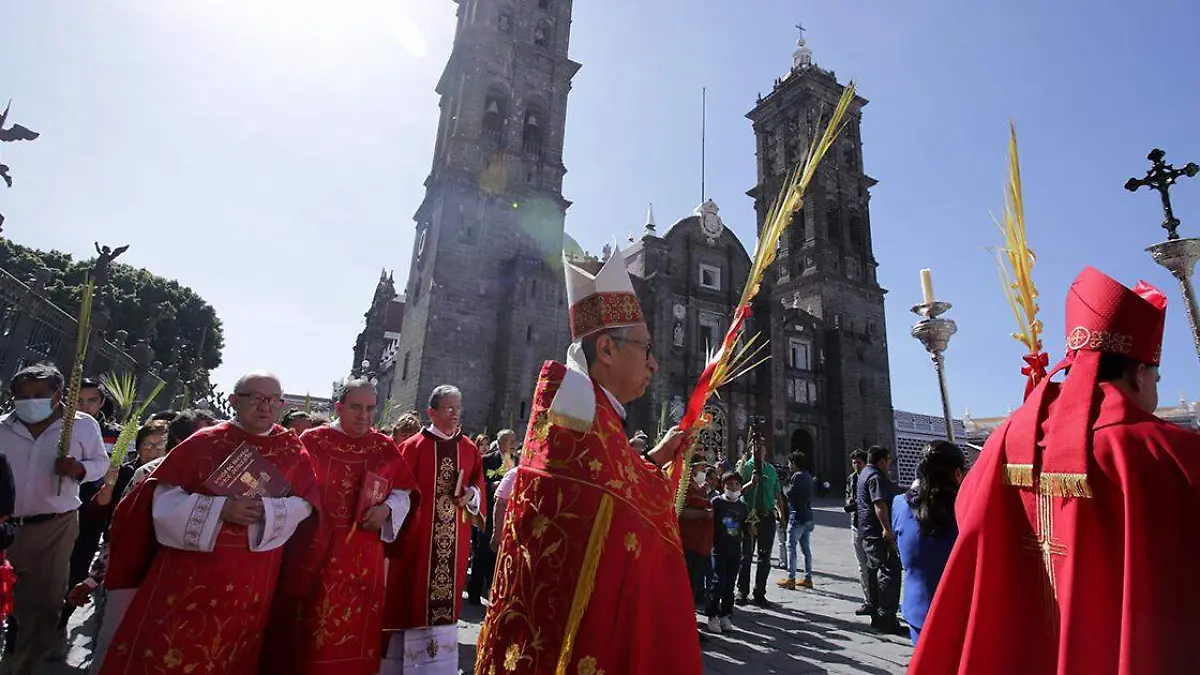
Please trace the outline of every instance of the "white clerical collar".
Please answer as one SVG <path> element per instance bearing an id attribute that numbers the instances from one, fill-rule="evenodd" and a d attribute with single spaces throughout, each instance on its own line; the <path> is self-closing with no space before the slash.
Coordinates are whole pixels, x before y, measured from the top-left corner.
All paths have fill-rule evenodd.
<path id="1" fill-rule="evenodd" d="M 426 429 L 432 434 L 443 440 L 449 440 L 453 438 L 457 433 L 450 435 L 445 434 L 432 424 L 430 424 Z"/>
<path id="2" fill-rule="evenodd" d="M 271 435 L 273 428 L 265 432 L 260 433 L 252 432 L 248 431 L 244 426 L 235 419 L 231 419 L 230 423 L 245 432 L 252 435 L 264 437 Z"/>
<path id="3" fill-rule="evenodd" d="M 612 393 L 607 390 L 604 386 L 597 383 L 612 405 L 615 411 L 621 419 L 626 419 L 626 411 L 624 407 L 615 397 Z"/>

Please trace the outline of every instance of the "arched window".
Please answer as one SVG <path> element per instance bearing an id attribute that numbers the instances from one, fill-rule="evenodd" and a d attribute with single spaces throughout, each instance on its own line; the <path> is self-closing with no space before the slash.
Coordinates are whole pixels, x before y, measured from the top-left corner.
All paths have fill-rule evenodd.
<path id="1" fill-rule="evenodd" d="M 832 208 L 827 211 L 826 218 L 829 243 L 839 246 L 844 242 L 841 219 L 836 208 Z"/>
<path id="2" fill-rule="evenodd" d="M 854 215 L 849 218 L 848 225 L 848 232 L 851 245 L 859 249 L 864 248 L 865 243 L 864 236 L 864 232 L 861 220 L 858 216 Z"/>
<path id="3" fill-rule="evenodd" d="M 523 144 L 524 152 L 531 154 L 540 154 L 542 150 L 542 142 L 543 134 L 542 130 L 543 120 L 542 114 L 537 109 L 531 109 L 526 111 L 523 129 Z"/>
<path id="4" fill-rule="evenodd" d="M 506 102 L 503 96 L 497 93 L 490 93 L 486 98 L 482 123 L 483 135 L 498 145 L 502 138 L 503 129 L 506 112 Z"/>

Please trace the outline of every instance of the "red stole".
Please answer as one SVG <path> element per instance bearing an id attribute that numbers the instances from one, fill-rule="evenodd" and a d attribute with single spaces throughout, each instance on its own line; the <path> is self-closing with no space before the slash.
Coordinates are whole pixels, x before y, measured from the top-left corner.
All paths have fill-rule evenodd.
<path id="1" fill-rule="evenodd" d="M 274 672 L 339 675 L 373 675 L 379 671 L 384 589 L 384 549 L 378 532 L 365 532 L 353 528 L 363 514 L 355 512 L 364 476 L 369 470 L 390 481 L 390 490 L 409 490 L 414 511 L 419 503 L 416 482 L 390 436 L 374 431 L 356 440 L 333 428 L 324 425 L 305 432 L 300 438 L 313 460 L 326 517 L 324 522 L 330 531 L 329 546 L 305 554 L 320 561 L 314 593 L 304 596 L 277 594 L 262 660 Z"/>
<path id="2" fill-rule="evenodd" d="M 465 511 L 452 504 L 460 470 L 463 476 L 463 489 L 474 485 L 480 492 L 480 513 L 486 508 L 486 489 L 481 455 L 474 443 L 460 434 L 448 440 L 442 439 L 426 429 L 404 442 L 400 447 L 401 455 L 412 470 L 423 498 L 408 518 L 400 536 L 395 543 L 386 547 L 390 559 L 384 615 L 384 629 L 389 631 L 423 627 L 456 624 L 461 611 L 462 591 L 465 585 L 472 527 Z"/>
<path id="3" fill-rule="evenodd" d="M 106 583 L 109 589 L 138 588 L 136 595 L 117 631 L 100 672 L 104 675 L 155 673 L 166 671 L 250 675 L 256 671 L 264 632 L 285 548 L 309 544 L 316 535 L 319 503 L 311 460 L 296 436 L 277 425 L 268 436 L 251 435 L 231 423 L 223 423 L 196 433 L 172 450 L 148 478 L 120 502 L 114 516 L 109 571 Z M 213 552 L 186 551 L 157 545 L 152 518 L 153 495 L 158 484 L 175 485 L 192 494 L 210 494 L 203 484 L 221 462 L 244 441 L 252 444 L 285 475 L 293 494 L 312 504 L 314 511 L 285 546 L 263 554 L 250 552 L 246 528 L 222 522 Z M 211 512 L 199 506 L 188 529 L 198 532 Z"/>
<path id="4" fill-rule="evenodd" d="M 940 582 L 909 670 L 913 675 L 994 674 L 1179 675 L 1196 672 L 1193 640 L 1200 634 L 1200 579 L 1186 570 L 1168 571 L 1200 556 L 1200 543 L 1192 534 L 1200 503 L 1200 437 L 1138 409 L 1113 387 L 1104 384 L 1096 394 L 1102 398 L 1097 419 L 1091 424 L 1092 447 L 1086 462 L 1092 498 L 1040 497 L 1028 489 L 1004 484 L 1007 444 L 1028 442 L 1019 437 L 1037 406 L 1025 405 L 991 437 L 963 483 L 956 505 L 960 535 Z M 1043 432 L 1055 425 L 1053 407 Z M 1047 396 L 1057 396 L 1057 384 L 1051 383 Z M 1039 439 L 1038 458 L 1045 447 Z"/>
<path id="5" fill-rule="evenodd" d="M 683 555 L 671 483 L 663 473 L 640 458 L 627 441 L 621 419 L 599 386 L 595 386 L 596 416 L 590 431 L 583 435 L 551 423 L 548 411 L 566 370 L 562 364 L 549 362 L 544 365 L 534 398 L 533 413 L 501 542 L 489 609 L 479 640 L 476 673 L 501 674 L 599 673 L 699 675 L 702 671 L 692 592 Z"/>

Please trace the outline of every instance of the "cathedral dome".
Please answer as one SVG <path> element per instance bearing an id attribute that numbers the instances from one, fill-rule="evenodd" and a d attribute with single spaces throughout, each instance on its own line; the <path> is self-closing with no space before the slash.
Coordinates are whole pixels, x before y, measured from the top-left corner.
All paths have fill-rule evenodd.
<path id="1" fill-rule="evenodd" d="M 563 248 L 563 254 L 569 258 L 580 258 L 586 255 L 585 251 L 574 237 L 564 231 Z"/>

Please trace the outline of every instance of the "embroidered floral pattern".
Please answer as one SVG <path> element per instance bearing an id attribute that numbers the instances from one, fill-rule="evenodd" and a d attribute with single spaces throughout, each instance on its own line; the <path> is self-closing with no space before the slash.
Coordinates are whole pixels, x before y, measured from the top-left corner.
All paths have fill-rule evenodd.
<path id="1" fill-rule="evenodd" d="M 184 547 L 189 550 L 200 550 L 204 526 L 210 516 L 215 499 L 213 496 L 198 495 L 185 526 Z"/>
<path id="2" fill-rule="evenodd" d="M 628 293 L 596 293 L 575 304 L 570 310 L 570 322 L 572 333 L 576 337 L 586 335 L 606 327 L 644 323 L 644 317 L 636 296 Z"/>
<path id="3" fill-rule="evenodd" d="M 428 619 L 430 627 L 454 622 L 456 573 L 456 551 L 459 511 L 453 500 L 458 477 L 457 443 L 439 443 L 437 445 L 437 465 L 436 474 L 429 583 Z"/>
<path id="4" fill-rule="evenodd" d="M 605 670 L 598 668 L 598 660 L 594 657 L 589 656 L 579 659 L 577 671 L 578 675 L 605 675 Z"/>
<path id="5" fill-rule="evenodd" d="M 1133 348 L 1133 339 L 1131 335 L 1104 331 L 1092 331 L 1085 327 L 1080 326 L 1071 330 L 1068 336 L 1067 348 L 1073 351 L 1082 349 L 1120 354 L 1129 354 Z"/>

